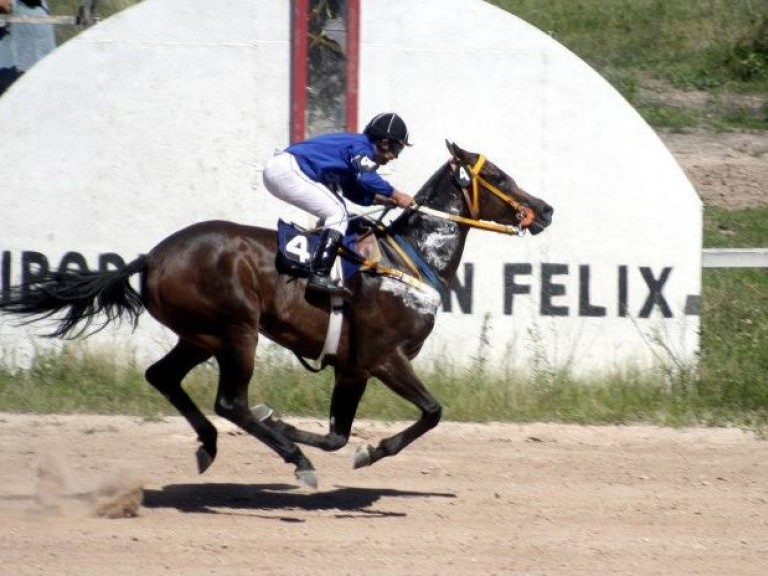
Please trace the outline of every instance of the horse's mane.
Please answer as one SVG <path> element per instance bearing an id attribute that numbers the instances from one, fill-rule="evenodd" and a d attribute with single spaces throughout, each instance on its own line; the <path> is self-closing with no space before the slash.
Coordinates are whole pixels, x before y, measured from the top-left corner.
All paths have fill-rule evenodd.
<path id="1" fill-rule="evenodd" d="M 438 189 L 438 183 L 441 178 L 445 177 L 448 163 L 446 162 L 437 169 L 433 174 L 421 187 L 414 196 L 415 203 L 419 205 L 424 204 L 430 200 L 432 196 Z M 401 230 L 407 226 L 410 219 L 414 214 L 413 212 L 405 211 L 389 224 L 388 229 L 396 232 Z"/>

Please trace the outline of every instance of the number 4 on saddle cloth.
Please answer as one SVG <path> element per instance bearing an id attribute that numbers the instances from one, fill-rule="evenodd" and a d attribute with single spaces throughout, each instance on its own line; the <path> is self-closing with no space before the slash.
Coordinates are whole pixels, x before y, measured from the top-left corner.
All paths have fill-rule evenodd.
<path id="1" fill-rule="evenodd" d="M 358 272 L 365 272 L 392 277 L 421 290 L 428 286 L 442 294 L 445 287 L 442 282 L 407 241 L 399 235 L 391 233 L 387 228 L 371 220 L 360 217 L 351 221 L 340 248 L 343 279 L 347 280 Z M 278 223 L 278 250 L 276 264 L 279 272 L 298 277 L 309 277 L 311 259 L 319 244 L 321 229 L 307 230 L 294 223 L 286 222 L 280 219 Z"/>

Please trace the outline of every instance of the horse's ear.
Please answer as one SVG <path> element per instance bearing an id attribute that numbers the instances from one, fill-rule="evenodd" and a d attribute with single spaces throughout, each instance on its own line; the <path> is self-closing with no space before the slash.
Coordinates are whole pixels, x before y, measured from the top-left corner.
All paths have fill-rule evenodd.
<path id="1" fill-rule="evenodd" d="M 466 152 L 453 142 L 449 142 L 446 138 L 446 145 L 453 158 L 463 163 L 467 162 L 466 161 Z"/>

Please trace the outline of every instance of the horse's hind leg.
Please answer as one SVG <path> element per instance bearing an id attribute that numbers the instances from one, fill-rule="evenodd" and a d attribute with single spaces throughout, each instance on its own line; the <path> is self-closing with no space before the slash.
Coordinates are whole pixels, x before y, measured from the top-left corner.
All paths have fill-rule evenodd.
<path id="1" fill-rule="evenodd" d="M 335 377 L 335 383 L 332 395 L 330 413 L 330 422 L 328 434 L 323 435 L 301 430 L 273 416 L 266 419 L 264 423 L 274 427 L 292 441 L 328 451 L 338 450 L 347 444 L 351 431 L 352 425 L 358 406 L 366 387 L 368 376 L 359 374 L 343 372 L 337 369 Z"/>
<path id="2" fill-rule="evenodd" d="M 442 410 L 441 406 L 421 382 L 413 370 L 409 360 L 398 352 L 394 352 L 381 363 L 373 374 L 392 390 L 406 400 L 413 404 L 421 410 L 421 417 L 416 422 L 399 433 L 381 441 L 376 448 L 369 446 L 359 449 L 355 457 L 354 467 L 358 468 L 369 465 L 385 457 L 395 455 L 426 432 L 436 426 L 440 421 Z"/>
<path id="3" fill-rule="evenodd" d="M 295 444 L 276 428 L 264 423 L 254 415 L 248 404 L 248 386 L 253 373 L 256 342 L 256 336 L 247 336 L 230 340 L 230 345 L 216 355 L 220 370 L 219 385 L 215 408 L 217 414 L 229 420 L 267 445 L 280 455 L 285 462 L 294 464 L 296 477 L 299 481 L 312 488 L 317 487 L 317 480 L 312 464 Z"/>
<path id="4" fill-rule="evenodd" d="M 204 472 L 211 464 L 216 457 L 217 447 L 217 431 L 211 422 L 200 410 L 181 386 L 182 380 L 194 367 L 205 361 L 210 357 L 210 353 L 183 340 L 179 340 L 177 344 L 167 355 L 147 369 L 145 376 L 148 382 L 165 396 L 168 400 L 186 419 L 197 433 L 201 445 L 197 452 L 197 460 L 199 472 Z"/>

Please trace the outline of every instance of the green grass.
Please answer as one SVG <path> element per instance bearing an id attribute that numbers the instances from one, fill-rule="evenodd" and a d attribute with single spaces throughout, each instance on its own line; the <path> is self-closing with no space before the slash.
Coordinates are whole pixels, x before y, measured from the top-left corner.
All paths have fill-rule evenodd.
<path id="1" fill-rule="evenodd" d="M 719 80 L 698 84 L 707 87 L 728 80 L 752 80 L 763 72 L 757 62 L 753 63 L 754 75 L 747 72 L 751 64 L 742 61 L 753 55 L 762 56 L 761 36 L 768 9 L 765 2 L 752 0 L 497 0 L 493 3 L 542 29 L 597 67 L 652 69 L 662 70 L 681 83 L 690 82 L 697 73 L 703 73 L 704 64 L 718 64 L 706 72 Z"/>
<path id="2" fill-rule="evenodd" d="M 768 387 L 765 376 L 768 370 L 768 269 L 704 269 L 703 274 L 701 349 L 703 349 L 699 396 L 707 403 L 725 410 L 733 410 L 765 416 L 768 411 Z M 708 247 L 735 247 L 768 246 L 768 229 L 765 225 L 768 207 L 734 212 L 708 206 L 705 210 L 704 243 Z"/>
<path id="3" fill-rule="evenodd" d="M 480 361 L 468 368 L 447 368 L 447 361 L 418 369 L 427 385 L 444 406 L 444 418 L 448 420 L 481 422 L 498 421 L 553 421 L 573 423 L 605 423 L 622 424 L 642 422 L 673 426 L 698 425 L 734 425 L 764 431 L 768 418 L 768 396 L 755 380 L 742 379 L 741 363 L 735 360 L 722 366 L 723 370 L 733 369 L 732 378 L 697 378 L 695 370 L 679 370 L 673 367 L 655 371 L 630 369 L 587 380 L 575 378 L 566 371 L 540 371 L 530 377 L 514 374 L 490 373 Z M 131 414 L 153 419 L 177 412 L 143 380 L 143 367 L 109 351 L 90 350 L 83 343 L 74 343 L 57 352 L 40 352 L 29 369 L 13 371 L 0 367 L 0 412 Z M 284 414 L 325 417 L 329 410 L 332 379 L 331 369 L 316 376 L 296 366 L 290 357 L 273 349 L 261 352 L 250 390 L 250 404 L 266 403 Z M 412 420 L 418 416 L 417 411 L 376 381 L 371 380 L 358 412 L 359 417 L 389 420 Z M 215 365 L 207 364 L 195 369 L 185 382 L 185 388 L 206 412 L 211 413 L 215 396 L 217 373 Z M 735 341 L 726 339 L 725 346 L 733 346 Z"/>
<path id="4" fill-rule="evenodd" d="M 706 205 L 704 223 L 704 246 L 712 248 L 723 248 L 746 247 L 768 246 L 768 207 L 737 211 L 732 211 Z"/>
<path id="5" fill-rule="evenodd" d="M 695 126 L 709 126 L 717 129 L 756 128 L 768 129 L 768 109 L 765 105 L 754 108 L 741 104 L 735 96 L 749 94 L 765 98 L 768 93 L 768 2 L 759 0 L 491 0 L 494 4 L 513 13 L 548 33 L 586 61 L 604 76 L 634 105 L 650 124 L 658 128 L 680 129 Z M 670 104 L 649 102 L 640 92 L 651 79 L 681 90 L 704 90 L 712 96 L 705 107 L 695 110 Z"/>

